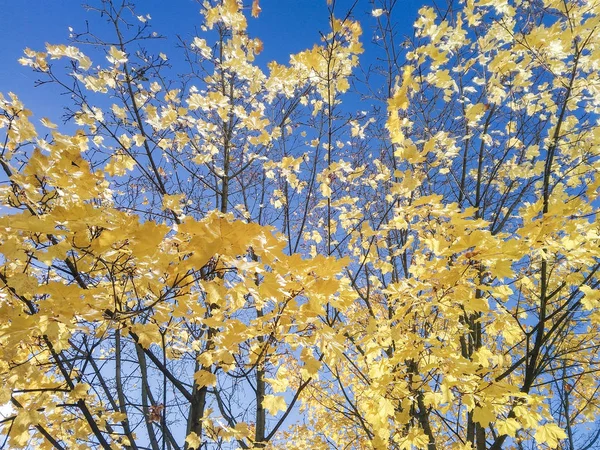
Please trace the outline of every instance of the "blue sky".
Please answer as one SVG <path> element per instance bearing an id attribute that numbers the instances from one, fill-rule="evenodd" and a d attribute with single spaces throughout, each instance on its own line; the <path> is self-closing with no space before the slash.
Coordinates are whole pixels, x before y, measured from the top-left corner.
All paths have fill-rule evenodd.
<path id="1" fill-rule="evenodd" d="M 17 62 L 26 47 L 36 50 L 43 50 L 46 42 L 57 44 L 68 44 L 69 27 L 73 27 L 75 31 L 84 31 L 87 20 L 92 28 L 101 26 L 102 20 L 96 12 L 86 11 L 79 0 L 0 0 L 0 29 L 4 38 L 2 45 L 0 71 L 0 92 L 15 92 L 38 117 L 59 118 L 60 110 L 56 104 L 64 105 L 57 90 L 49 87 L 33 88 L 37 75 Z M 327 0 L 260 0 L 262 10 L 259 19 L 249 19 L 249 33 L 260 38 L 264 43 L 264 51 L 259 61 L 265 63 L 274 59 L 285 64 L 289 55 L 310 47 L 319 40 L 319 32 L 325 32 L 328 28 Z M 200 5 L 196 0 L 146 0 L 136 2 L 136 14 L 151 14 L 152 29 L 168 38 L 158 44 L 161 50 L 173 61 L 182 61 L 182 51 L 176 47 L 178 35 L 190 39 L 201 24 Z M 394 18 L 399 24 L 399 34 L 412 35 L 412 24 L 424 0 L 399 0 Z M 361 21 L 364 32 L 363 39 L 366 49 L 362 62 L 369 62 L 369 42 L 373 34 L 372 28 L 376 20 L 369 14 L 374 7 L 370 0 L 359 0 L 353 16 Z M 335 11 L 341 17 L 355 1 L 349 0 L 337 0 Z M 88 4 L 97 5 L 100 0 L 89 0 Z M 243 2 L 250 5 L 250 0 Z"/>

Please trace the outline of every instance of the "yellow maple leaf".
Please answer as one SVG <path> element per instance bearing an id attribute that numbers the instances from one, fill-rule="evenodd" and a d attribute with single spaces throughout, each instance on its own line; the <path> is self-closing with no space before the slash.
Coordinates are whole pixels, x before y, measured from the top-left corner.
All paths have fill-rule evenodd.
<path id="1" fill-rule="evenodd" d="M 548 423 L 538 428 L 535 433 L 535 439 L 538 444 L 547 444 L 550 448 L 555 448 L 558 446 L 559 440 L 567 438 L 565 431 L 554 423 Z"/>
<path id="2" fill-rule="evenodd" d="M 57 128 L 57 125 L 49 120 L 48 118 L 43 118 L 39 121 L 43 124 L 42 125 L 46 127 L 46 128 L 55 129 Z"/>
<path id="3" fill-rule="evenodd" d="M 257 18 L 259 15 L 261 11 L 261 7 L 259 5 L 259 0 L 253 0 L 252 5 L 251 13 L 252 17 Z"/>
<path id="4" fill-rule="evenodd" d="M 278 396 L 268 394 L 263 398 L 262 406 L 272 415 L 276 415 L 278 411 L 282 411 L 286 409 L 286 403 L 284 397 Z"/>
<path id="5" fill-rule="evenodd" d="M 217 380 L 216 375 L 211 372 L 204 370 L 199 370 L 194 374 L 194 378 L 198 386 L 202 387 L 207 386 L 211 386 L 215 385 Z"/>
<path id="6" fill-rule="evenodd" d="M 201 439 L 195 432 L 190 432 L 187 436 L 185 440 L 188 445 L 189 450 L 195 449 L 199 449 L 202 444 L 202 440 Z"/>
<path id="7" fill-rule="evenodd" d="M 119 64 L 123 64 L 127 62 L 128 60 L 126 54 L 122 51 L 118 50 L 115 46 L 111 46 L 109 53 L 106 58 L 112 64 L 118 65 Z"/>
<path id="8" fill-rule="evenodd" d="M 469 123 L 473 123 L 478 121 L 483 115 L 487 108 L 486 104 L 480 103 L 476 103 L 478 104 L 470 105 L 466 108 L 465 115 Z"/>
<path id="9" fill-rule="evenodd" d="M 473 412 L 473 420 L 485 426 L 488 426 L 490 422 L 494 422 L 497 418 L 495 413 L 491 407 L 486 406 L 484 407 L 476 407 Z"/>
<path id="10" fill-rule="evenodd" d="M 122 153 L 115 153 L 110 159 L 105 168 L 106 173 L 111 176 L 120 176 L 124 175 L 135 167 L 136 163 L 134 159 L 130 156 L 126 154 Z"/>
<path id="11" fill-rule="evenodd" d="M 516 432 L 522 427 L 520 423 L 516 420 L 512 418 L 508 418 L 505 420 L 500 420 L 495 423 L 497 429 L 500 434 L 505 434 L 512 437 L 516 437 Z"/>
<path id="12" fill-rule="evenodd" d="M 305 365 L 302 368 L 302 372 L 307 376 L 315 376 L 318 372 L 321 366 L 321 362 L 313 356 L 311 351 L 305 348 L 303 349 L 301 358 Z"/>
<path id="13" fill-rule="evenodd" d="M 172 195 L 163 195 L 162 210 L 171 210 L 177 214 L 181 214 L 183 210 L 182 200 L 184 199 L 185 195 L 183 194 L 176 194 Z"/>

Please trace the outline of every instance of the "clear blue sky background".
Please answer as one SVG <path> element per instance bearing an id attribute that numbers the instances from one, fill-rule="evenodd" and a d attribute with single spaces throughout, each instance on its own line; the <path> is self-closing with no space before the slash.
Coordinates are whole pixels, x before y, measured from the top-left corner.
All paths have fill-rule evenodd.
<path id="1" fill-rule="evenodd" d="M 26 46 L 35 50 L 44 50 L 45 42 L 56 44 L 68 43 L 69 27 L 73 27 L 75 31 L 83 31 L 87 20 L 92 28 L 101 26 L 102 20 L 97 13 L 84 10 L 81 0 L 0 0 L 0 28 L 3 40 L 0 49 L 0 92 L 6 93 L 10 91 L 17 93 L 28 108 L 33 110 L 37 118 L 44 117 L 58 120 L 62 105 L 67 103 L 60 98 L 58 90 L 47 87 L 33 88 L 37 76 L 30 68 L 22 66 L 17 62 Z M 288 61 L 289 55 L 310 47 L 319 41 L 319 33 L 329 30 L 326 0 L 260 0 L 262 11 L 259 19 L 249 19 L 249 33 L 264 41 L 264 51 L 258 61 L 262 63 L 274 60 L 284 63 Z M 188 39 L 195 35 L 195 31 L 201 25 L 200 4 L 194 0 L 141 0 L 136 2 L 138 14 L 150 13 L 152 29 L 168 38 L 158 44 L 160 50 L 167 54 L 173 63 L 183 60 L 181 50 L 176 48 L 176 35 Z M 353 16 L 362 22 L 363 30 L 363 42 L 367 50 L 361 60 L 366 66 L 374 56 L 369 51 L 369 44 L 372 38 L 375 19 L 371 16 L 372 2 L 368 0 L 359 0 Z M 399 0 L 394 18 L 398 21 L 400 35 L 412 35 L 412 25 L 417 15 L 417 10 L 428 0 Z M 342 16 L 354 2 L 350 0 L 336 0 L 336 16 Z M 99 0 L 87 0 L 92 5 L 98 4 Z M 251 0 L 245 0 L 244 4 L 250 5 Z"/>

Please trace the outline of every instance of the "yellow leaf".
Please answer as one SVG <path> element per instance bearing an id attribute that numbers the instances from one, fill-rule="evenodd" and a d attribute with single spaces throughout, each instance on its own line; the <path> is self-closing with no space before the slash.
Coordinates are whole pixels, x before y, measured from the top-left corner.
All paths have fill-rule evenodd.
<path id="1" fill-rule="evenodd" d="M 198 386 L 202 387 L 207 386 L 211 386 L 215 385 L 217 380 L 216 375 L 211 372 L 204 370 L 199 370 L 194 374 L 194 378 Z"/>
<path id="2" fill-rule="evenodd" d="M 140 345 L 145 348 L 149 348 L 152 344 L 156 343 L 161 342 L 161 335 L 158 328 L 153 324 L 145 324 L 137 323 L 130 326 L 131 331 L 135 333 L 139 340 Z"/>
<path id="3" fill-rule="evenodd" d="M 302 368 L 302 372 L 307 376 L 314 377 L 318 372 L 321 366 L 321 362 L 312 356 L 312 351 L 305 348 L 303 349 L 301 358 L 304 362 L 304 366 Z"/>
<path id="4" fill-rule="evenodd" d="M 286 409 L 286 403 L 284 397 L 278 396 L 268 394 L 263 398 L 262 406 L 272 415 L 276 415 L 278 411 L 282 411 Z"/>
<path id="5" fill-rule="evenodd" d="M 290 377 L 291 375 L 289 371 L 286 367 L 282 365 L 278 369 L 276 374 L 276 378 L 271 379 L 267 379 L 272 388 L 274 392 L 279 393 L 284 392 L 288 389 L 289 385 Z"/>
<path id="6" fill-rule="evenodd" d="M 581 303 L 585 310 L 594 310 L 600 306 L 600 290 L 596 289 L 593 289 L 588 286 L 580 286 L 580 290 L 585 296 L 581 299 Z"/>
<path id="7" fill-rule="evenodd" d="M 130 156 L 126 154 L 122 153 L 116 153 L 112 155 L 109 161 L 105 167 L 105 171 L 111 176 L 122 176 L 135 167 L 135 160 Z"/>
<path id="8" fill-rule="evenodd" d="M 164 195 L 163 197 L 162 210 L 170 210 L 180 215 L 183 211 L 183 206 L 182 201 L 186 195 L 183 194 L 176 194 L 172 195 Z"/>
<path id="9" fill-rule="evenodd" d="M 500 420 L 495 423 L 496 427 L 499 433 L 507 435 L 511 437 L 515 437 L 518 430 L 522 427 L 520 423 L 516 420 L 512 418 L 508 418 L 505 420 Z"/>
<path id="10" fill-rule="evenodd" d="M 224 3 L 225 11 L 231 14 L 234 14 L 238 12 L 238 1 L 236 0 L 224 0 Z"/>
<path id="11" fill-rule="evenodd" d="M 57 125 L 52 122 L 47 118 L 43 118 L 39 121 L 43 124 L 42 125 L 46 127 L 46 128 L 55 129 L 57 128 Z"/>
<path id="12" fill-rule="evenodd" d="M 190 432 L 192 433 L 188 434 L 185 440 L 188 445 L 188 447 L 190 450 L 194 449 L 199 450 L 202 443 L 202 442 L 201 438 L 194 432 Z"/>
<path id="13" fill-rule="evenodd" d="M 497 418 L 495 413 L 491 407 L 476 407 L 473 412 L 473 420 L 479 423 L 484 426 L 488 427 L 490 422 L 494 422 Z"/>
<path id="14" fill-rule="evenodd" d="M 547 444 L 550 448 L 555 448 L 558 446 L 559 440 L 567 438 L 567 436 L 564 430 L 553 423 L 548 423 L 538 428 L 535 434 L 535 439 L 538 444 Z"/>
<path id="15" fill-rule="evenodd" d="M 252 8 L 251 13 L 252 17 L 257 18 L 259 15 L 261 11 L 261 7 L 259 5 L 259 0 L 253 0 L 252 4 Z"/>
<path id="16" fill-rule="evenodd" d="M 119 65 L 117 64 L 122 64 L 126 63 L 128 59 L 127 58 L 126 54 L 122 51 L 118 50 L 116 47 L 112 46 L 111 47 L 107 56 L 107 60 L 112 64 Z"/>
<path id="17" fill-rule="evenodd" d="M 466 108 L 465 115 L 469 123 L 477 122 L 483 115 L 487 108 L 485 104 L 481 103 L 476 103 L 478 104 L 471 105 Z"/>

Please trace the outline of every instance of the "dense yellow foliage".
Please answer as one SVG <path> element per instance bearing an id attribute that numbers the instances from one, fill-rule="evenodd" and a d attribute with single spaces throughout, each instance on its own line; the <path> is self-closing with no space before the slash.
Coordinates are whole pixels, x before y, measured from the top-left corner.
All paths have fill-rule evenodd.
<path id="1" fill-rule="evenodd" d="M 166 55 L 151 56 L 128 49 L 117 1 L 105 11 L 118 39 L 104 44 L 105 61 L 94 61 L 77 46 L 47 44 L 45 51 L 26 50 L 21 62 L 57 84 L 62 78 L 52 67 L 61 58 L 72 62 L 69 75 L 75 132 L 63 135 L 48 119 L 37 120 L 13 93 L 0 96 L 3 183 L 0 195 L 0 402 L 13 408 L 0 426 L 10 448 L 218 448 L 497 449 L 528 445 L 575 449 L 573 435 L 598 419 L 599 256 L 600 82 L 600 2 L 593 0 L 539 1 L 468 0 L 441 18 L 430 6 L 421 9 L 402 69 L 390 59 L 388 108 L 377 116 L 341 109 L 363 50 L 359 22 L 331 17 L 331 29 L 317 45 L 263 71 L 254 61 L 264 43 L 248 35 L 246 14 L 259 17 L 259 1 L 246 10 L 238 0 L 204 4 L 204 33 L 185 44 L 189 63 L 198 69 L 180 89 L 167 84 L 160 71 Z M 387 1 L 371 13 L 384 33 L 392 12 Z M 133 15 L 143 32 L 149 19 Z"/>

